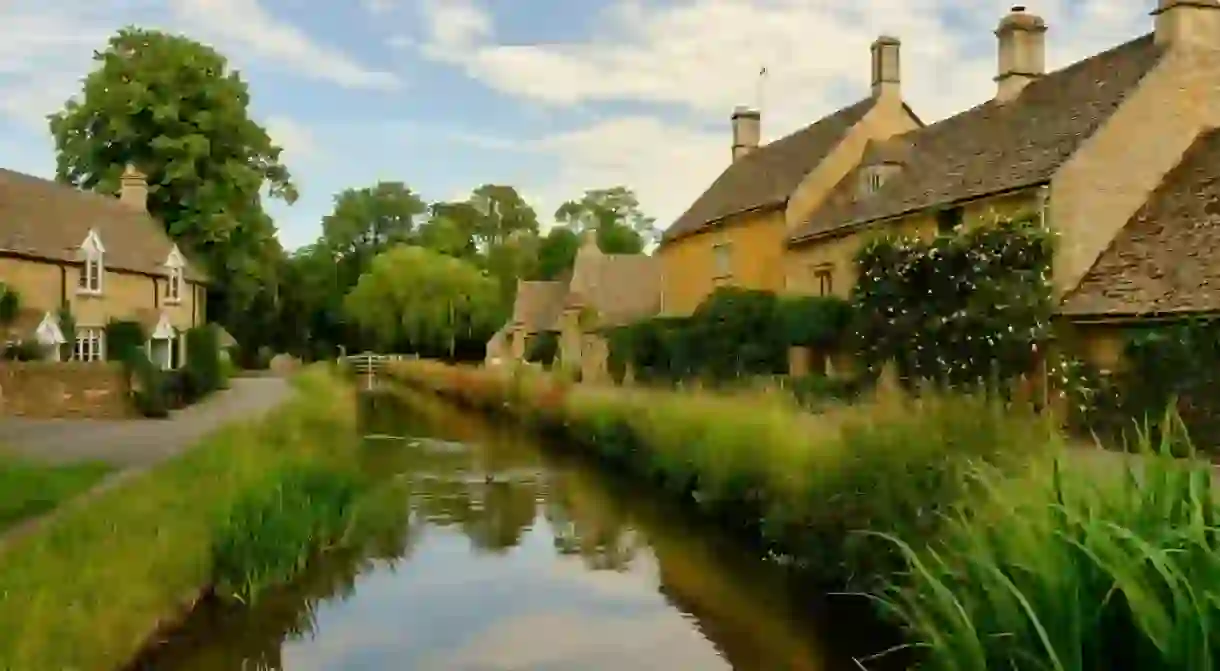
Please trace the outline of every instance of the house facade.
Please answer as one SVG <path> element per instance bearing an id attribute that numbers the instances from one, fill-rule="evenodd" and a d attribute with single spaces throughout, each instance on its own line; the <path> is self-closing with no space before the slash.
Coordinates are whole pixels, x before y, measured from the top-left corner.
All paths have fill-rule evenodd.
<path id="1" fill-rule="evenodd" d="M 0 281 L 20 297 L 21 310 L 5 339 L 11 342 L 32 342 L 41 345 L 49 358 L 96 361 L 105 359 L 104 327 L 110 320 L 134 320 L 140 322 L 149 338 L 147 348 L 150 358 L 165 369 L 179 366 L 185 356 L 185 330 L 205 322 L 205 275 L 187 259 L 147 210 L 147 178 L 130 166 L 123 173 L 118 197 L 83 191 L 40 178 L 0 169 Z M 65 307 L 75 323 L 75 341 L 68 343 L 58 318 Z"/>
<path id="2" fill-rule="evenodd" d="M 584 380 L 600 380 L 607 371 L 608 344 L 599 330 L 629 323 L 659 314 L 661 292 L 661 268 L 658 258 L 645 254 L 604 254 L 598 246 L 595 231 L 584 234 L 571 271 L 557 281 L 520 281 L 511 319 L 487 344 L 487 363 L 518 361 L 525 359 L 529 339 L 541 333 L 550 332 L 558 335 L 559 347 L 558 359 L 563 365 L 580 371 Z"/>
<path id="3" fill-rule="evenodd" d="M 1058 237 L 1053 277 L 1061 322 L 1082 355 L 1105 369 L 1120 364 L 1124 327 L 1150 320 L 1202 314 L 1220 306 L 1220 284 L 1216 284 L 1216 219 L 1207 206 L 1220 165 L 1208 161 L 1220 122 L 1220 0 L 1159 0 L 1150 33 L 1051 73 L 1045 70 L 1046 21 L 1017 7 L 998 24 L 996 88 L 991 100 L 939 122 L 871 144 L 859 163 L 842 178 L 823 203 L 789 238 L 786 259 L 789 288 L 816 287 L 819 273 L 834 277 L 812 292 L 846 296 L 855 281 L 852 257 L 869 236 L 897 232 L 922 236 L 1023 213 L 1035 213 Z"/>
<path id="4" fill-rule="evenodd" d="M 657 251 L 662 270 L 662 312 L 668 315 L 688 315 L 719 285 L 779 292 L 786 289 L 790 277 L 785 270 L 786 241 L 797 226 L 803 225 L 845 175 L 855 167 L 871 141 L 901 134 L 923 125 L 903 99 L 901 90 L 900 41 L 883 35 L 872 44 L 872 94 L 776 141 L 760 145 L 761 116 L 758 110 L 739 108 L 732 113 L 732 163 L 665 232 Z"/>

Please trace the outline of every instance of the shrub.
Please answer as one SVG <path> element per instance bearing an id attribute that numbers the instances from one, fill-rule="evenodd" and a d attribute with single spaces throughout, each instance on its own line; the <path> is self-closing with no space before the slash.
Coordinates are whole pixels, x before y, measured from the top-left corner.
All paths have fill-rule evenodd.
<path id="1" fill-rule="evenodd" d="M 45 360 L 47 353 L 44 347 L 35 342 L 22 341 L 21 342 L 5 345 L 0 353 L 0 359 L 27 362 Z"/>
<path id="2" fill-rule="evenodd" d="M 210 324 L 189 329 L 185 333 L 186 349 L 186 359 L 184 368 L 189 379 L 189 390 L 193 395 L 191 402 L 222 388 L 223 383 L 218 332 Z"/>
<path id="3" fill-rule="evenodd" d="M 920 379 L 951 386 L 976 386 L 1008 379 L 1033 370 L 1051 335 L 1050 319 L 1053 309 L 1050 278 L 1052 239 L 1036 218 L 1024 217 L 937 236 L 932 241 L 904 238 L 879 238 L 865 245 L 856 256 L 860 279 L 853 289 L 853 331 L 860 361 L 876 371 L 888 361 L 895 361 L 903 378 Z"/>
<path id="4" fill-rule="evenodd" d="M 1217 502 L 1210 465 L 1170 458 L 1167 444 L 1153 444 L 1146 433 L 1139 442 L 1144 455 L 1138 459 L 1100 452 L 1088 460 L 1046 463 L 1023 478 L 1007 481 L 986 469 L 977 470 L 973 479 L 989 493 L 984 505 L 950 514 L 942 540 L 926 548 L 894 540 L 904 552 L 910 569 L 884 599 L 890 613 L 906 626 L 914 643 L 922 648 L 923 669 L 1052 669 L 1072 671 L 1099 669 L 1211 669 L 1220 664 L 1220 611 L 1215 602 L 1215 580 L 1220 571 L 1220 546 L 1217 542 Z"/>
<path id="5" fill-rule="evenodd" d="M 128 320 L 110 320 L 105 327 L 104 340 L 106 359 L 126 363 L 132 360 L 138 352 L 143 353 L 148 336 L 140 322 Z"/>

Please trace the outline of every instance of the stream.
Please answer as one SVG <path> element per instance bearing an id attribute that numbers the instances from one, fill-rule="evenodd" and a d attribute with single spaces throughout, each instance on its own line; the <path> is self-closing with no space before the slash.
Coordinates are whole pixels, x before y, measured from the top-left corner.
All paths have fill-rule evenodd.
<path id="1" fill-rule="evenodd" d="M 829 599 L 802 585 L 801 578 L 757 557 L 735 542 L 646 490 L 557 449 L 544 450 L 532 437 L 423 396 L 405 404 L 395 397 L 367 397 L 362 408 L 368 470 L 402 485 L 385 501 L 398 523 L 358 553 L 337 551 L 323 555 L 297 582 L 269 592 L 250 607 L 206 601 L 137 668 L 161 671 L 318 671 L 405 670 L 486 671 L 630 670 L 853 671 L 862 668 L 856 661 L 892 645 L 892 634 L 881 634 L 862 598 Z M 868 669 L 885 668 L 869 660 Z"/>

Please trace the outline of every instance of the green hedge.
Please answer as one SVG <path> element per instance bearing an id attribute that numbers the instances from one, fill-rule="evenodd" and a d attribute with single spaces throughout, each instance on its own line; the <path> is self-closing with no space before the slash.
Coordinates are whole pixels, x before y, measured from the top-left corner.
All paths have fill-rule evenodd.
<path id="1" fill-rule="evenodd" d="M 745 377 L 787 374 L 789 348 L 793 346 L 832 348 L 839 344 L 849 321 L 850 309 L 845 301 L 831 297 L 779 297 L 770 292 L 735 288 L 720 288 L 711 294 L 690 317 L 659 317 L 612 329 L 608 334 L 610 348 L 609 367 L 614 379 L 621 379 L 629 363 L 639 378 L 651 382 L 669 382 L 697 378 L 712 382 L 721 382 Z"/>
<path id="2" fill-rule="evenodd" d="M 132 387 L 131 396 L 138 411 L 147 418 L 166 418 L 172 405 L 165 373 L 149 359 L 145 346 L 148 336 L 139 322 L 128 320 L 112 320 L 106 324 L 104 336 L 105 359 L 122 363 L 127 378 Z"/>
<path id="3" fill-rule="evenodd" d="M 559 336 L 557 332 L 551 331 L 546 331 L 535 334 L 531 337 L 527 345 L 525 357 L 528 362 L 537 363 L 550 367 L 554 362 L 559 350 Z"/>

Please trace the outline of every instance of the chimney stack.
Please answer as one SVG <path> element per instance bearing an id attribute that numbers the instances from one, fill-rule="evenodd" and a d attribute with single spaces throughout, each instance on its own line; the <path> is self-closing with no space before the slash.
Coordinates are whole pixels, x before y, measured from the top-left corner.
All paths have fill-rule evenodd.
<path id="1" fill-rule="evenodd" d="M 1160 45 L 1191 45 L 1215 48 L 1220 37 L 1220 0 L 1159 0 L 1157 9 L 1153 11 L 1155 27 L 1155 42 Z"/>
<path id="2" fill-rule="evenodd" d="M 1026 12 L 1025 6 L 1014 6 L 1009 14 L 1001 20 L 995 34 L 998 39 L 998 73 L 995 79 L 997 86 L 996 101 L 1005 102 L 1016 98 L 1026 85 L 1045 75 L 1045 34 L 1048 26 L 1041 17 Z"/>
<path id="3" fill-rule="evenodd" d="M 120 193 L 119 198 L 120 202 L 138 211 L 147 212 L 148 189 L 146 176 L 138 170 L 132 164 L 128 164 L 125 169 L 120 179 Z"/>
<path id="4" fill-rule="evenodd" d="M 734 111 L 731 118 L 732 132 L 732 160 L 736 161 L 759 147 L 761 131 L 760 111 L 739 105 Z"/>
<path id="5" fill-rule="evenodd" d="M 875 40 L 871 46 L 872 64 L 872 72 L 871 81 L 873 97 L 877 99 L 895 98 L 901 99 L 901 82 L 900 51 L 901 43 L 898 38 L 882 35 Z"/>

